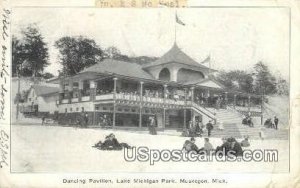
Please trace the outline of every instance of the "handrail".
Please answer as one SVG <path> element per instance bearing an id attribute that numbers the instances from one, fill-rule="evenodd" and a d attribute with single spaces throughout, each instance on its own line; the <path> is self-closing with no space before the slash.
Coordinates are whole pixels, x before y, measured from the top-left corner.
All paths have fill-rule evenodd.
<path id="1" fill-rule="evenodd" d="M 203 107 L 194 102 L 190 101 L 188 101 L 188 104 L 190 104 L 190 106 L 198 110 L 206 115 L 215 121 L 216 121 L 216 117 L 215 114 Z"/>

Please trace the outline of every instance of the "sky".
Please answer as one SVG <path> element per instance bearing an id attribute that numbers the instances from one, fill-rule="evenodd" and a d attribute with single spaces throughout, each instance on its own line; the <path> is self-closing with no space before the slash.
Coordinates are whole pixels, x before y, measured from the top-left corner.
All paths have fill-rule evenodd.
<path id="1" fill-rule="evenodd" d="M 20 37 L 20 30 L 30 24 L 36 24 L 39 28 L 43 37 L 49 48 L 50 60 L 50 65 L 45 69 L 57 76 L 60 66 L 58 62 L 58 51 L 54 46 L 54 42 L 65 36 L 77 36 L 81 35 L 94 39 L 102 49 L 112 46 L 116 47 L 124 54 L 131 56 L 151 56 L 160 57 L 170 49 L 174 43 L 175 39 L 175 27 L 176 29 L 176 43 L 184 52 L 197 61 L 201 62 L 209 56 L 211 57 L 211 67 L 218 70 L 243 70 L 250 71 L 258 61 L 262 61 L 268 65 L 273 73 L 278 74 L 287 79 L 289 76 L 289 14 L 288 9 L 282 8 L 199 8 L 173 9 L 162 8 L 156 9 L 119 9 L 75 8 L 30 8 L 15 8 L 12 17 L 12 32 L 15 36 Z M 184 26 L 175 23 L 175 10 L 179 19 L 186 24 Z"/>

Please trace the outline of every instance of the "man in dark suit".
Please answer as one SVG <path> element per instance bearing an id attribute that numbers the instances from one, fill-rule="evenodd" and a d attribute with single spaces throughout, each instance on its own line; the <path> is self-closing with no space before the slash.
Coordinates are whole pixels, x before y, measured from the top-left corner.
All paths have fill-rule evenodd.
<path id="1" fill-rule="evenodd" d="M 278 129 L 278 124 L 279 120 L 275 115 L 274 118 L 274 125 L 275 127 L 273 128 Z"/>
<path id="2" fill-rule="evenodd" d="M 209 138 L 211 134 L 211 130 L 213 129 L 213 126 L 211 122 L 212 122 L 210 119 L 209 121 L 206 125 L 206 129 L 208 130 L 208 136 Z"/>

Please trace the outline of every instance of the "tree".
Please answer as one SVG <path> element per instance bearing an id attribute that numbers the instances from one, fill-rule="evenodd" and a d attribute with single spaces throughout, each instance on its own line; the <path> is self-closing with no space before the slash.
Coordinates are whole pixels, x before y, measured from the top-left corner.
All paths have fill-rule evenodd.
<path id="1" fill-rule="evenodd" d="M 226 71 L 221 71 L 217 78 L 218 81 L 229 89 L 237 90 L 242 91 L 248 93 L 253 93 L 254 91 L 253 79 L 251 74 L 244 71 L 238 70 L 233 70 L 235 71 L 224 72 Z"/>
<path id="2" fill-rule="evenodd" d="M 55 47 L 58 48 L 58 49 L 60 53 L 59 58 L 60 58 L 60 62 L 63 66 L 63 71 L 62 69 L 63 74 L 70 76 L 76 74 L 85 68 L 95 64 L 103 59 L 104 57 L 103 51 L 101 49 L 96 43 L 93 39 L 89 39 L 81 36 L 77 37 L 70 37 L 66 36 L 68 37 L 63 37 L 59 39 L 59 40 L 55 42 Z"/>
<path id="3" fill-rule="evenodd" d="M 49 79 L 54 77 L 55 76 L 51 73 L 47 72 L 41 75 L 41 77 L 45 79 Z"/>
<path id="4" fill-rule="evenodd" d="M 40 32 L 36 26 L 35 25 L 31 25 L 22 30 L 23 39 L 22 50 L 22 52 L 24 61 L 22 63 L 22 71 L 24 75 L 22 76 L 30 76 L 36 77 L 43 72 L 44 68 L 49 64 L 48 61 L 48 49 L 46 44 Z"/>
<path id="5" fill-rule="evenodd" d="M 258 62 L 254 67 L 255 73 L 254 71 L 255 79 L 255 89 L 256 93 L 260 93 L 264 92 L 264 94 L 273 94 L 277 92 L 276 85 L 276 79 L 270 72 L 268 67 L 262 62 Z"/>
<path id="6" fill-rule="evenodd" d="M 107 58 L 114 59 L 118 58 L 121 54 L 120 50 L 113 46 L 109 47 L 104 50 L 104 57 Z"/>
<path id="7" fill-rule="evenodd" d="M 20 72 L 21 71 L 21 67 L 20 65 L 25 61 L 24 56 L 24 48 L 20 40 L 14 36 L 12 36 L 12 74 L 13 76 L 17 76 L 18 70 L 18 68 Z"/>
<path id="8" fill-rule="evenodd" d="M 280 73 L 277 73 L 277 75 L 278 75 L 276 79 L 277 81 L 276 86 L 277 94 L 282 95 L 289 95 L 289 82 L 283 78 L 282 77 Z"/>
<path id="9" fill-rule="evenodd" d="M 232 89 L 236 90 L 238 89 L 238 85 L 236 85 L 232 79 L 226 71 L 220 71 L 218 75 L 216 77 L 217 81 L 221 83 L 223 85 L 228 89 Z"/>

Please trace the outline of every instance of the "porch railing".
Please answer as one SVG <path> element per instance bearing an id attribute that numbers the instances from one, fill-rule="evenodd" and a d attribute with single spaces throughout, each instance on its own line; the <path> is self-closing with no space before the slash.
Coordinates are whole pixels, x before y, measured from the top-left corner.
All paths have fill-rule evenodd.
<path id="1" fill-rule="evenodd" d="M 62 99 L 62 104 L 66 104 L 69 103 L 69 99 Z"/>
<path id="2" fill-rule="evenodd" d="M 113 94 L 104 94 L 102 95 L 97 95 L 95 96 L 95 100 L 109 100 L 113 99 Z"/>
<path id="3" fill-rule="evenodd" d="M 83 96 L 81 99 L 81 101 L 89 101 L 90 100 L 90 96 Z"/>

